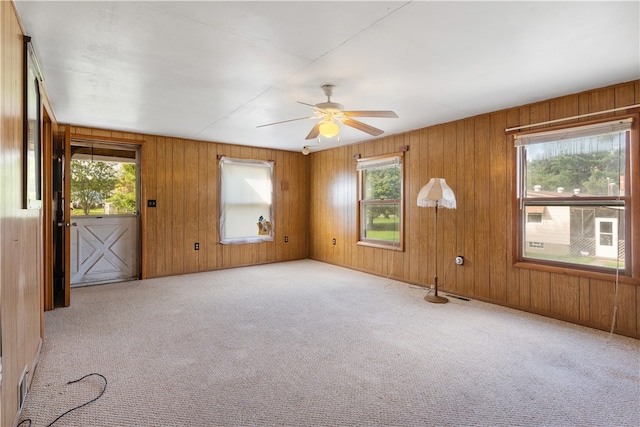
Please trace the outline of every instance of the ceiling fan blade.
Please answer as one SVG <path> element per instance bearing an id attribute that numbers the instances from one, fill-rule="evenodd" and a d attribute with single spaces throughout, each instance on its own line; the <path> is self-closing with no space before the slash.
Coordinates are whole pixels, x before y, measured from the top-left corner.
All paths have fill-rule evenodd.
<path id="1" fill-rule="evenodd" d="M 315 125 L 311 130 L 305 139 L 307 140 L 314 139 L 319 136 L 319 129 L 320 125 L 322 122 L 320 120 L 319 122 L 315 124 Z"/>
<path id="2" fill-rule="evenodd" d="M 384 131 L 361 122 L 350 118 L 346 118 L 341 122 L 346 125 L 367 133 L 374 136 L 377 136 L 385 132 Z"/>
<path id="3" fill-rule="evenodd" d="M 297 101 L 297 103 L 308 106 L 316 108 L 315 107 L 315 105 L 314 104 L 304 103 L 306 102 Z"/>
<path id="4" fill-rule="evenodd" d="M 295 121 L 311 119 L 318 118 L 315 116 L 308 116 L 310 117 L 305 117 L 293 119 L 286 120 L 277 122 L 260 125 L 257 126 L 257 128 L 268 126 L 285 123 Z"/>
<path id="5" fill-rule="evenodd" d="M 350 117 L 372 117 L 393 118 L 398 118 L 398 116 L 395 112 L 391 111 L 383 111 L 343 111 L 344 115 Z"/>

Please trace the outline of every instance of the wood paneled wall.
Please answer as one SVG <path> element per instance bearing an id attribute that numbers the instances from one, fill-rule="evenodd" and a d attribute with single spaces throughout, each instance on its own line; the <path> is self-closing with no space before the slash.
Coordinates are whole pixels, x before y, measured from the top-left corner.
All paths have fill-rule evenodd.
<path id="1" fill-rule="evenodd" d="M 418 190 L 432 177 L 444 177 L 456 194 L 458 209 L 439 209 L 438 274 L 440 287 L 449 292 L 609 331 L 612 323 L 615 293 L 614 277 L 583 276 L 569 270 L 545 271 L 514 267 L 512 211 L 515 159 L 512 139 L 504 133 L 507 128 L 607 110 L 640 103 L 640 80 L 470 118 L 311 154 L 310 175 L 310 203 L 311 213 L 310 258 L 426 286 L 433 283 L 435 252 L 433 234 L 434 210 L 416 207 Z M 399 252 L 356 245 L 356 190 L 355 153 L 365 157 L 396 152 L 405 144 L 410 148 L 405 155 L 405 251 Z M 640 293 L 638 285 L 628 281 L 619 285 L 616 332 L 640 338 Z M 640 226 L 640 209 L 634 206 L 632 226 L 636 236 Z M 464 266 L 456 266 L 453 260 L 457 254 L 466 257 Z M 640 264 L 634 260 L 636 280 Z M 640 258 L 636 237 L 635 258 Z M 636 163 L 634 179 L 639 179 Z"/>
<path id="2" fill-rule="evenodd" d="M 127 141 L 141 144 L 142 170 L 141 184 L 142 210 L 142 247 L 143 277 L 150 278 L 241 266 L 306 258 L 308 254 L 308 226 L 309 158 L 299 153 L 156 136 L 77 127 L 71 126 L 71 134 L 88 135 L 96 139 Z M 219 170 L 218 156 L 275 161 L 274 174 L 274 241 L 251 244 L 223 245 L 219 243 Z M 157 207 L 147 208 L 147 199 L 156 199 Z M 200 245 L 199 251 L 193 250 L 196 242 Z M 284 236 L 288 236 L 288 242 L 284 243 Z"/>
<path id="3" fill-rule="evenodd" d="M 2 343 L 2 375 L 0 409 L 0 426 L 12 426 L 18 410 L 18 385 L 23 369 L 28 369 L 28 383 L 34 371 L 41 341 L 42 296 L 41 292 L 42 242 L 42 210 L 22 210 L 23 96 L 22 92 L 23 84 L 23 34 L 12 2 L 2 1 L 0 5 L 0 263 L 0 316 Z"/>

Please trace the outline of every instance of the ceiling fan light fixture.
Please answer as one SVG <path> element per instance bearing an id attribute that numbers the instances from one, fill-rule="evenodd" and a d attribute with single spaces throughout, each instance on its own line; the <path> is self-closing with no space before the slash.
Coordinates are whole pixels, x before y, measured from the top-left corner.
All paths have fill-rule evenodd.
<path id="1" fill-rule="evenodd" d="M 326 138 L 332 138 L 338 135 L 340 130 L 339 126 L 331 120 L 322 122 L 319 126 L 319 131 L 320 135 Z"/>

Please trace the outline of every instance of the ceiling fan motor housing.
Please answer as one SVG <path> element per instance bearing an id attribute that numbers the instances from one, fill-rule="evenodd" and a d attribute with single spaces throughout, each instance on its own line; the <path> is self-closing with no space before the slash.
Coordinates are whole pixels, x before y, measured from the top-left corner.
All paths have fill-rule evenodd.
<path id="1" fill-rule="evenodd" d="M 339 103 L 329 102 L 324 102 L 322 103 L 315 104 L 316 108 L 324 110 L 328 112 L 336 113 L 341 111 L 345 109 L 343 105 Z"/>

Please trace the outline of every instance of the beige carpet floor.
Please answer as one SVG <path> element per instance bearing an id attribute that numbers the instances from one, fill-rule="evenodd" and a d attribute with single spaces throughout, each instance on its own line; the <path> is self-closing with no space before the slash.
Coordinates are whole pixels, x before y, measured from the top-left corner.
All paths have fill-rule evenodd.
<path id="1" fill-rule="evenodd" d="M 72 289 L 72 306 L 46 313 L 43 351 L 20 420 L 31 419 L 34 427 L 46 426 L 66 410 L 100 394 L 104 381 L 96 375 L 71 385 L 65 383 L 96 371 L 106 377 L 109 383 L 102 398 L 61 418 L 54 426 L 640 426 L 640 341 L 485 303 L 453 299 L 446 305 L 429 304 L 422 299 L 426 292 L 403 283 L 309 260 L 303 260 L 205 273 Z"/>

